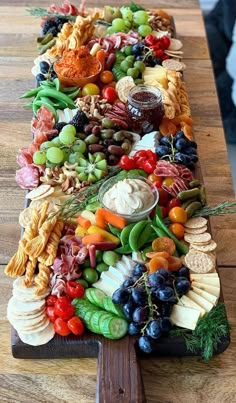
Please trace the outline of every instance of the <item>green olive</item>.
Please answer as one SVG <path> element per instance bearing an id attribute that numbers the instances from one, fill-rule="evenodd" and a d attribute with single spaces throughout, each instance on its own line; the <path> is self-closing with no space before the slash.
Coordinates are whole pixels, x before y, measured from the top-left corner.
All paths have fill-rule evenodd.
<path id="1" fill-rule="evenodd" d="M 77 133 L 78 138 L 84 140 L 86 138 L 86 134 L 82 132 L 78 132 L 80 133 Z"/>
<path id="2" fill-rule="evenodd" d="M 120 131 L 116 132 L 113 134 L 113 140 L 117 141 L 121 141 L 120 142 L 124 140 L 125 140 L 126 137 L 125 136 L 124 132 Z"/>
<path id="3" fill-rule="evenodd" d="M 103 129 L 100 134 L 101 138 L 104 139 L 111 139 L 113 135 L 114 131 L 115 130 L 109 129 Z"/>
<path id="4" fill-rule="evenodd" d="M 124 153 L 129 154 L 131 152 L 132 146 L 125 142 L 124 141 L 121 145 L 121 148 L 126 152 Z"/>
<path id="5" fill-rule="evenodd" d="M 93 134 L 91 134 L 85 138 L 86 145 L 87 144 L 93 144 L 98 143 L 99 139 L 98 137 Z"/>

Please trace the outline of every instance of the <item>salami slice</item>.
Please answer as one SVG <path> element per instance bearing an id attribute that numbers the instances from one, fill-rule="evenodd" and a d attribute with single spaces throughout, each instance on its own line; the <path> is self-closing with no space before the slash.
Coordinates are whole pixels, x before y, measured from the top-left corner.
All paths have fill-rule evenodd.
<path id="1" fill-rule="evenodd" d="M 20 149 L 17 156 L 17 162 L 20 167 L 23 167 L 33 163 L 32 155 L 31 154 L 28 149 Z"/>
<path id="2" fill-rule="evenodd" d="M 18 185 L 22 188 L 27 190 L 30 189 L 36 188 L 39 184 L 39 172 L 38 168 L 32 165 L 27 165 L 16 171 L 16 181 Z"/>

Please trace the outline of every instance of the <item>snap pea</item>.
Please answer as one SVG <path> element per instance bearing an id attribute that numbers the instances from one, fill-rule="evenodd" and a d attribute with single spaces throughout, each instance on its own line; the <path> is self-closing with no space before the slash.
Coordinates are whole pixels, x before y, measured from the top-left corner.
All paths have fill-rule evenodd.
<path id="1" fill-rule="evenodd" d="M 40 87 L 36 87 L 23 94 L 20 98 L 21 99 L 25 98 L 29 98 L 33 97 L 37 95 L 41 88 Z"/>
<path id="2" fill-rule="evenodd" d="M 146 226 L 143 230 L 138 240 L 138 249 L 140 250 L 146 243 L 151 242 L 156 238 L 156 235 L 152 228 L 152 224 L 151 222 L 147 222 Z"/>
<path id="3" fill-rule="evenodd" d="M 74 92 L 70 93 L 67 93 L 67 96 L 72 99 L 73 99 L 79 94 L 80 90 L 80 88 L 76 89 Z"/>
<path id="4" fill-rule="evenodd" d="M 143 220 L 139 222 L 135 224 L 135 225 L 131 230 L 130 234 L 129 235 L 129 244 L 132 250 L 134 251 L 138 251 L 139 249 L 138 245 L 139 239 L 139 238 L 147 223 L 147 220 Z"/>
<path id="5" fill-rule="evenodd" d="M 40 88 L 46 88 L 44 87 L 48 88 L 52 88 L 55 87 L 54 82 L 50 80 L 44 80 L 40 82 L 40 87 L 38 88 L 42 87 Z"/>
<path id="6" fill-rule="evenodd" d="M 24 107 L 31 107 L 32 109 L 33 102 L 29 102 L 31 103 L 24 104 Z"/>
<path id="7" fill-rule="evenodd" d="M 60 91 L 61 90 L 60 86 L 60 82 L 58 78 L 56 78 L 53 80 L 53 84 L 55 85 L 57 91 Z"/>
<path id="8" fill-rule="evenodd" d="M 122 230 L 120 235 L 120 239 L 121 243 L 123 246 L 127 244 L 129 240 L 129 236 L 132 229 L 136 224 L 137 223 L 133 223 L 126 225 Z"/>
<path id="9" fill-rule="evenodd" d="M 37 116 L 37 113 L 39 108 L 41 107 L 38 105 L 34 102 L 33 101 L 32 108 L 34 116 L 38 117 Z"/>
<path id="10" fill-rule="evenodd" d="M 55 98 L 56 100 L 63 101 L 67 103 L 68 107 L 76 108 L 76 107 L 73 101 L 65 94 L 60 91 L 58 91 L 55 89 L 51 88 L 47 88 L 40 91 L 40 97 L 44 96 L 52 98 Z"/>
<path id="11" fill-rule="evenodd" d="M 189 190 L 183 191 L 178 193 L 178 198 L 182 201 L 184 201 L 188 199 L 198 197 L 200 194 L 200 189 L 198 188 L 194 188 Z"/>
<path id="12" fill-rule="evenodd" d="M 69 93 L 76 91 L 76 90 L 80 88 L 78 86 L 74 86 L 72 87 L 65 87 L 61 89 L 62 92 L 66 94 Z"/>
<path id="13" fill-rule="evenodd" d="M 191 203 L 185 210 L 187 214 L 188 218 L 192 217 L 194 213 L 198 210 L 202 208 L 202 203 L 198 201 L 195 201 Z"/>
<path id="14" fill-rule="evenodd" d="M 115 249 L 114 251 L 120 254 L 129 254 L 133 252 L 132 247 L 131 249 L 130 245 L 127 244 L 127 245 L 120 247 Z"/>
<path id="15" fill-rule="evenodd" d="M 110 224 L 108 224 L 109 231 L 114 235 L 118 237 L 119 239 L 121 235 L 121 231 L 117 228 L 113 226 Z"/>

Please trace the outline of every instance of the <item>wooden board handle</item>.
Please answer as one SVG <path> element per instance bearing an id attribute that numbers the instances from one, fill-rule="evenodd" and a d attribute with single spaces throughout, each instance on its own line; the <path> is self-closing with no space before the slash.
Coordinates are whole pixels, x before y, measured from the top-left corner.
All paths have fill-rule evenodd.
<path id="1" fill-rule="evenodd" d="M 125 337 L 126 338 L 116 341 L 107 339 L 100 343 L 100 347 L 98 359 L 97 384 L 96 399 L 96 403 L 145 403 L 146 401 L 142 377 L 135 350 L 133 338 Z"/>

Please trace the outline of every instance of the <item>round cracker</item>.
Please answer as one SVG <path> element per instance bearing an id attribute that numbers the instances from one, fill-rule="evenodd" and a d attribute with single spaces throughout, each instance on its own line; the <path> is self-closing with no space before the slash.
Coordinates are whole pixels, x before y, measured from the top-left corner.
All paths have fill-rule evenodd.
<path id="1" fill-rule="evenodd" d="M 13 290 L 16 290 L 17 293 L 25 294 L 29 296 L 31 296 L 29 295 L 35 296 L 37 291 L 37 286 L 35 285 L 31 285 L 30 287 L 26 287 L 24 282 L 25 280 L 25 276 L 21 276 L 14 280 L 13 285 Z M 47 296 L 50 291 L 49 287 L 46 291 L 45 289 L 45 296 Z"/>
<path id="2" fill-rule="evenodd" d="M 20 319 L 19 318 L 15 318 L 10 312 L 7 313 L 7 317 L 12 326 L 18 331 L 18 330 L 29 329 L 33 328 L 38 325 L 44 321 L 46 316 L 45 311 L 38 316 L 33 318 L 24 317 Z"/>
<path id="3" fill-rule="evenodd" d="M 35 196 L 33 200 L 38 200 L 45 199 L 49 196 L 54 193 L 54 189 L 53 187 L 49 187 L 51 188 L 46 192 L 36 197 Z"/>
<path id="4" fill-rule="evenodd" d="M 210 243 L 209 243 L 205 245 L 201 245 L 193 243 L 191 244 L 191 248 L 204 252 L 209 252 L 214 251 L 217 247 L 217 245 L 215 241 L 211 240 Z"/>
<path id="5" fill-rule="evenodd" d="M 179 61 L 171 59 L 167 59 L 162 62 L 162 66 L 169 70 L 176 71 L 183 71 L 186 67 L 187 66 L 183 63 Z"/>
<path id="6" fill-rule="evenodd" d="M 211 239 L 211 234 L 207 232 L 205 232 L 201 234 L 186 234 L 186 232 L 183 239 L 191 244 L 192 243 L 202 244 L 200 243 L 206 244 L 204 243 L 209 243 Z"/>
<path id="7" fill-rule="evenodd" d="M 196 228 L 200 228 L 207 225 L 207 220 L 203 217 L 195 217 L 193 218 L 192 218 L 188 220 L 187 221 L 184 225 L 186 228 L 192 228 L 190 229 Z"/>
<path id="8" fill-rule="evenodd" d="M 43 184 L 38 187 L 34 189 L 28 193 L 27 192 L 26 198 L 29 199 L 36 199 L 40 196 L 49 191 L 50 188 L 51 190 L 51 185 L 45 184 Z"/>
<path id="9" fill-rule="evenodd" d="M 187 228 L 186 226 L 185 231 L 186 234 L 191 234 L 195 235 L 202 234 L 207 231 L 207 226 L 204 226 L 200 228 Z"/>
<path id="10" fill-rule="evenodd" d="M 39 322 L 38 326 L 32 327 L 33 328 L 23 329 L 19 329 L 20 333 L 29 334 L 40 332 L 45 328 L 47 327 L 50 322 L 49 318 L 46 315 L 44 319 L 40 324 Z"/>
<path id="11" fill-rule="evenodd" d="M 43 299 L 31 302 L 26 302 L 20 301 L 13 296 L 14 297 L 11 297 L 8 303 L 8 308 L 12 313 L 16 315 L 23 316 L 27 314 L 32 314 L 37 312 L 41 310 L 45 307 L 45 299 Z"/>
<path id="12" fill-rule="evenodd" d="M 118 94 L 119 99 L 123 102 L 126 103 L 128 99 L 128 96 L 130 91 L 135 85 L 135 83 L 132 77 L 130 76 L 125 76 L 118 81 L 116 85 L 116 90 Z"/>
<path id="13" fill-rule="evenodd" d="M 31 219 L 32 209 L 31 207 L 28 207 L 26 208 L 22 211 L 21 212 L 19 216 L 19 223 L 21 227 L 26 228 L 29 223 L 30 223 Z"/>
<path id="14" fill-rule="evenodd" d="M 36 319 L 36 318 L 41 316 L 42 315 L 46 312 L 46 307 L 43 307 L 40 311 L 31 314 L 30 312 L 28 313 L 24 313 L 23 315 L 19 315 L 13 312 L 9 309 L 7 307 L 7 315 L 11 315 L 9 316 L 14 320 L 28 320 Z"/>
<path id="15" fill-rule="evenodd" d="M 42 345 L 47 343 L 54 337 L 55 333 L 53 325 L 50 321 L 49 324 L 42 330 L 38 332 L 36 332 L 32 334 L 27 334 L 20 332 L 18 332 L 19 337 L 23 343 L 25 343 L 33 346 L 37 346 Z"/>
<path id="16" fill-rule="evenodd" d="M 13 289 L 13 295 L 18 301 L 27 302 L 34 302 L 38 301 L 43 300 L 49 295 L 50 291 L 50 290 L 47 291 L 42 294 L 38 295 L 34 294 L 28 294 L 21 292 L 16 289 Z"/>
<path id="17" fill-rule="evenodd" d="M 174 38 L 171 38 L 170 41 L 170 45 L 168 49 L 168 50 L 172 50 L 175 51 L 179 50 L 183 47 L 183 43 L 178 39 Z"/>
<path id="18" fill-rule="evenodd" d="M 205 253 L 203 252 L 191 250 L 185 257 L 185 262 L 188 268 L 194 272 L 199 273 L 207 273 L 214 269 L 215 268 L 215 264 L 212 258 Z"/>

